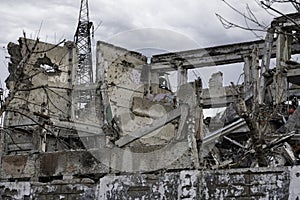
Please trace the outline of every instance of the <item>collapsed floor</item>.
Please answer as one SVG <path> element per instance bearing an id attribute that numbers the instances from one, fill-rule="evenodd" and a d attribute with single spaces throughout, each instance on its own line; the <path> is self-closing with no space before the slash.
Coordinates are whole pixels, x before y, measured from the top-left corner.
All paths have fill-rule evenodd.
<path id="1" fill-rule="evenodd" d="M 300 65 L 290 56 L 300 53 L 300 48 L 297 34 L 290 36 L 298 31 L 296 26 L 284 17 L 275 19 L 264 40 L 255 41 L 153 56 L 151 64 L 147 64 L 147 58 L 140 54 L 99 41 L 97 45 L 96 77 L 93 84 L 78 84 L 78 52 L 73 42 L 67 42 L 62 46 L 21 38 L 18 44 L 8 43 L 8 49 L 11 59 L 9 66 L 10 75 L 6 81 L 10 94 L 1 104 L 1 115 L 4 111 L 4 122 L 1 131 L 1 174 L 0 194 L 3 199 L 211 199 L 300 199 L 300 156 L 299 129 Z M 223 74 L 219 72 L 213 73 L 209 81 L 209 88 L 203 88 L 201 77 L 188 84 L 188 71 L 193 69 L 244 62 L 243 83 L 239 85 L 223 86 Z M 226 107 L 224 112 L 204 119 L 203 109 Z M 176 72 L 178 89 L 174 93 L 168 74 Z M 298 14 L 289 16 L 298 22 L 300 18 Z M 271 59 L 275 59 L 275 66 L 271 66 Z"/>

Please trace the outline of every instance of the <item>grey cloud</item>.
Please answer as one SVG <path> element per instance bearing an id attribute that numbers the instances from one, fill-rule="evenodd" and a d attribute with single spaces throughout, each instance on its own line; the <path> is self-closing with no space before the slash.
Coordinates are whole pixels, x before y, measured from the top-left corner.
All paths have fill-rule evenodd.
<path id="1" fill-rule="evenodd" d="M 110 42 L 133 50 L 137 49 L 146 48 L 152 48 L 163 49 L 167 51 L 175 51 L 179 49 L 183 50 L 199 48 L 199 45 L 193 40 L 187 36 L 172 30 L 163 29 L 155 28 L 143 28 L 139 29 L 135 29 L 119 33 L 109 38 L 108 42 Z"/>

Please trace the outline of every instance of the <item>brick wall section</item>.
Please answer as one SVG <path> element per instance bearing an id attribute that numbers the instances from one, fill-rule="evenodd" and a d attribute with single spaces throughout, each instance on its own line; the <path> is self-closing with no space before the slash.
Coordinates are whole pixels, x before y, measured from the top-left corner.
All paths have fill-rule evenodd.
<path id="1" fill-rule="evenodd" d="M 95 190 L 96 188 L 94 184 L 82 183 L 68 183 L 60 182 L 62 183 L 57 183 L 49 185 L 50 184 L 34 184 L 32 185 L 32 189 L 34 192 L 31 197 L 32 199 L 45 200 L 55 200 L 59 199 L 64 200 L 77 200 L 96 199 L 95 194 L 96 196 L 96 192 Z"/>
<path id="2" fill-rule="evenodd" d="M 17 182 L 7 183 L 1 183 L 0 190 L 0 199 L 5 199 L 9 200 L 13 199 L 24 200 L 28 199 L 33 200 L 59 200 L 57 199 L 64 200 L 89 200 L 96 199 L 97 192 L 95 190 L 96 188 L 94 184 L 86 183 L 83 182 L 79 184 L 80 183 L 69 182 L 65 181 L 60 183 L 58 182 L 50 184 L 36 183 L 23 182 L 15 183 Z"/>
<path id="3" fill-rule="evenodd" d="M 254 168 L 252 169 L 242 169 L 228 170 L 206 171 L 203 172 L 202 181 L 203 186 L 200 186 L 201 195 L 201 199 L 267 199 L 288 199 L 289 195 L 290 171 L 286 168 Z"/>
<path id="4" fill-rule="evenodd" d="M 197 200 L 215 199 L 226 200 L 247 200 L 251 199 L 258 200 L 286 200 L 294 200 L 300 198 L 300 166 L 295 167 L 267 168 L 236 169 L 228 170 L 217 170 L 213 171 L 209 170 L 201 171 L 193 170 L 173 172 L 164 172 L 147 174 L 109 175 L 103 177 L 96 183 L 91 180 L 86 178 L 80 179 L 56 180 L 48 183 L 26 182 L 0 182 L 0 199 L 36 199 L 47 200 L 52 199 L 73 200 L 90 200 L 99 199 L 108 200 L 131 199 L 139 200 L 146 199 L 173 199 L 188 200 L 192 199 Z"/>

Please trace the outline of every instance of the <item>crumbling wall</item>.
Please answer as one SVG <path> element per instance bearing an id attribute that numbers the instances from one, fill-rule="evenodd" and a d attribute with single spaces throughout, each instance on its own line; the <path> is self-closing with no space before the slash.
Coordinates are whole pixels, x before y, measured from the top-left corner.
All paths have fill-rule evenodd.
<path id="1" fill-rule="evenodd" d="M 70 91 L 72 87 L 72 69 L 76 62 L 76 57 L 73 57 L 76 50 L 72 43 L 67 43 L 63 46 L 57 46 L 52 44 L 41 42 L 36 43 L 35 40 L 20 38 L 19 45 L 10 45 L 7 47 L 12 48 L 9 52 L 17 51 L 19 53 L 11 53 L 11 59 L 13 63 L 17 55 L 17 60 L 21 60 L 28 56 L 29 58 L 26 62 L 17 64 L 16 63 L 11 65 L 13 69 L 10 69 L 11 73 L 6 82 L 9 89 L 15 89 L 18 91 L 9 106 L 10 109 L 18 109 L 22 108 L 31 112 L 34 112 L 46 115 L 52 115 L 52 117 L 70 119 L 70 114 L 71 100 Z M 14 115 L 14 120 L 10 120 L 9 116 L 5 123 L 7 125 L 16 125 Z M 18 124 L 23 124 L 19 120 Z M 19 73 L 12 73 L 16 71 Z"/>
<path id="2" fill-rule="evenodd" d="M 195 138 L 196 133 L 188 133 L 187 129 L 188 123 L 185 123 L 190 108 L 186 107 L 177 107 L 174 95 L 171 91 L 159 84 L 159 78 L 161 78 L 158 72 L 152 72 L 150 64 L 146 64 L 146 57 L 134 52 L 99 41 L 97 45 L 97 53 L 98 57 L 97 68 L 97 77 L 99 82 L 106 85 L 109 101 L 105 111 L 107 123 L 115 123 L 119 127 L 118 136 L 115 143 L 118 149 L 121 146 L 120 157 L 111 160 L 120 160 L 112 162 L 121 162 L 120 165 L 129 166 L 133 165 L 136 170 L 145 171 L 151 171 L 165 167 L 179 169 L 184 168 L 193 169 L 198 166 L 197 153 Z M 178 115 L 168 121 L 169 116 Z M 192 92 L 189 97 L 182 98 L 189 98 L 196 95 Z M 190 120 L 192 131 L 193 122 L 192 117 Z M 144 131 L 148 134 L 137 136 Z M 120 146 L 121 140 L 126 143 Z M 163 159 L 162 154 L 169 158 Z M 137 137 L 131 140 L 130 136 Z"/>
<path id="3" fill-rule="evenodd" d="M 120 136 L 126 135 L 143 127 L 152 124 L 153 120 L 163 116 L 172 109 L 172 101 L 167 107 L 162 104 L 160 104 L 154 99 L 147 101 L 145 94 L 147 85 L 142 80 L 141 74 L 143 67 L 151 69 L 146 64 L 147 58 L 138 53 L 134 52 L 102 42 L 98 42 L 98 54 L 100 54 L 102 60 L 99 64 L 99 68 L 104 68 L 106 71 L 106 79 L 108 86 L 108 94 L 110 101 L 110 105 L 112 114 L 115 118 L 120 126 Z M 161 132 L 165 132 L 174 133 L 174 126 L 170 125 L 161 129 Z M 169 93 L 171 92 L 161 89 L 155 93 L 152 93 L 153 96 L 159 93 Z M 151 104 L 145 109 L 143 109 L 143 105 L 147 104 Z M 144 112 L 136 112 L 137 109 L 144 110 Z M 147 144 L 156 143 L 153 141 L 148 141 Z M 161 101 L 163 97 L 157 100 Z M 144 113 L 148 111 L 148 115 Z M 144 139 L 140 141 L 145 141 L 145 137 Z M 152 134 L 157 136 L 157 131 L 156 134 Z M 142 100 L 146 99 L 146 101 Z"/>
<path id="4" fill-rule="evenodd" d="M 9 43 L 8 50 L 11 60 L 9 67 L 10 74 L 6 81 L 6 85 L 10 90 L 10 92 L 5 109 L 5 114 L 4 127 L 12 127 L 6 130 L 5 145 L 4 150 L 8 153 L 34 150 L 51 151 L 60 150 L 64 148 L 56 139 L 57 135 L 68 132 L 71 136 L 74 132 L 52 128 L 49 120 L 59 120 L 66 121 L 70 120 L 71 114 L 72 98 L 71 96 L 74 66 L 76 65 L 76 48 L 72 42 L 67 42 L 62 46 L 37 41 L 24 38 L 19 38 L 19 44 Z"/>
<path id="5" fill-rule="evenodd" d="M 143 97 L 144 89 L 140 81 L 141 70 L 140 66 L 145 65 L 146 58 L 139 53 L 131 52 L 125 49 L 101 42 L 98 42 L 98 54 L 101 54 L 101 62 L 99 68 L 105 68 L 106 79 L 108 87 L 108 95 L 110 100 L 110 104 L 112 115 L 116 117 L 119 121 L 120 126 L 121 130 L 120 134 L 124 135 L 136 129 L 136 124 L 138 124 L 142 121 L 146 122 L 146 119 L 139 117 L 134 118 L 134 121 L 130 110 L 133 97 Z"/>

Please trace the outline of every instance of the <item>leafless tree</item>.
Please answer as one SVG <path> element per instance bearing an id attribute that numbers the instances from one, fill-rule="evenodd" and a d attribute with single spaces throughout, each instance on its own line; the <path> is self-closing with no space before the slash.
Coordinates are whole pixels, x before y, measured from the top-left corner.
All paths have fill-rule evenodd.
<path id="1" fill-rule="evenodd" d="M 291 43 L 295 42 L 299 43 L 299 38 L 300 26 L 297 20 L 299 21 L 300 11 L 300 0 L 262 0 L 264 1 L 255 0 L 256 4 L 274 19 L 271 24 L 266 24 L 263 20 L 256 15 L 248 4 L 247 4 L 244 12 L 238 9 L 227 0 L 220 0 L 226 5 L 235 13 L 242 17 L 244 22 L 242 23 L 227 19 L 219 14 L 215 14 L 225 29 L 237 28 L 250 31 L 257 37 L 260 39 L 265 39 L 265 56 L 263 57 L 259 72 L 260 74 L 261 84 L 264 88 L 262 89 L 268 89 L 263 79 L 265 74 L 269 70 L 270 58 L 271 58 L 270 53 L 273 46 L 276 41 L 280 41 L 279 35 L 283 36 L 285 41 L 289 41 Z M 260 166 L 267 166 L 267 155 L 271 155 L 272 157 L 272 152 L 268 154 L 267 151 L 263 151 L 261 147 L 268 146 L 272 146 L 272 143 L 266 145 L 265 140 L 266 133 L 268 131 L 270 135 L 272 130 L 267 128 L 269 121 L 275 113 L 275 115 L 287 116 L 283 111 L 288 109 L 282 109 L 283 105 L 282 102 L 274 105 L 274 101 L 270 103 L 261 102 L 256 99 L 258 98 L 253 98 L 252 103 L 252 107 L 246 106 L 245 101 L 242 97 L 242 95 L 239 95 L 239 103 L 243 109 L 237 110 L 241 118 L 244 118 L 249 128 L 256 159 Z M 294 14 L 287 14 L 278 9 L 281 8 L 275 5 L 285 5 L 294 8 Z M 281 24 L 284 22 L 292 25 L 293 29 L 282 29 Z M 279 86 L 280 81 L 276 77 L 272 75 L 272 81 L 275 82 L 274 85 Z M 283 73 L 279 70 L 275 69 L 278 74 Z M 284 96 L 284 92 L 275 94 Z M 280 64 L 277 63 L 276 67 L 280 69 Z M 292 133 L 286 133 L 288 138 Z M 263 88 L 257 88 L 256 87 L 257 91 Z M 282 44 L 277 42 L 277 46 Z M 233 88 L 238 91 L 233 84 Z M 286 99 L 281 97 L 278 99 Z"/>
<path id="2" fill-rule="evenodd" d="M 227 19 L 223 16 L 217 13 L 216 14 L 217 17 L 225 29 L 235 28 L 239 28 L 245 30 L 251 31 L 255 36 L 261 39 L 263 39 L 265 33 L 271 28 L 271 24 L 267 24 L 263 21 L 257 16 L 255 14 L 252 10 L 248 3 L 246 6 L 245 11 L 241 11 L 231 4 L 229 1 L 225 0 L 221 0 L 221 1 L 236 13 L 241 16 L 244 20 L 244 23 L 239 23 L 232 20 Z M 289 5 L 295 9 L 295 12 L 300 12 L 300 1 L 298 0 L 265 0 L 263 1 L 255 0 L 256 4 L 273 18 L 282 16 L 289 20 L 296 25 L 299 26 L 294 20 L 284 13 L 275 7 L 276 4 L 282 4 Z"/>

